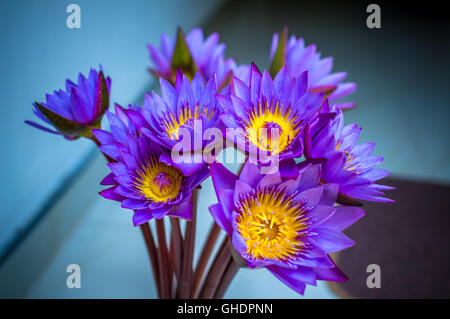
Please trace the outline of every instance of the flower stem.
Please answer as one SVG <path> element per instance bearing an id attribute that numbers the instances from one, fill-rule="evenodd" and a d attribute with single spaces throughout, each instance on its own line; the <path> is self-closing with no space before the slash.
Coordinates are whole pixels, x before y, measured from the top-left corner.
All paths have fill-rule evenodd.
<path id="1" fill-rule="evenodd" d="M 176 280 L 176 277 L 174 261 L 175 256 L 174 255 L 174 249 L 173 232 L 171 232 L 170 242 L 169 247 L 169 275 L 171 279 L 174 279 L 174 274 Z M 171 284 L 169 288 L 170 290 L 170 294 L 171 298 L 175 298 L 176 296 L 176 285 L 177 281 L 175 280 L 171 280 Z"/>
<path id="2" fill-rule="evenodd" d="M 158 241 L 159 249 L 156 245 L 150 228 L 148 222 L 141 225 L 140 227 L 144 238 L 151 263 L 156 287 L 159 298 L 169 298 L 170 294 L 170 290 L 172 273 L 168 274 L 168 270 L 169 264 L 168 259 L 168 255 L 165 237 L 164 225 L 162 220 L 158 220 L 156 223 L 158 236 Z M 95 143 L 98 148 L 101 144 L 95 136 L 92 134 L 86 137 Z M 107 161 L 111 163 L 117 162 L 113 158 L 101 152 Z"/>
<path id="3" fill-rule="evenodd" d="M 214 295 L 215 300 L 216 299 L 222 299 L 226 291 L 237 273 L 240 267 L 238 265 L 234 260 L 232 256 L 230 256 L 229 262 L 221 279 L 218 287 Z"/>
<path id="4" fill-rule="evenodd" d="M 159 270 L 157 254 L 157 250 L 153 236 L 150 228 L 148 222 L 141 225 L 140 228 L 142 232 L 146 245 L 152 268 L 153 272 L 154 279 L 158 294 L 161 298 L 160 284 L 159 275 Z"/>
<path id="5" fill-rule="evenodd" d="M 193 279 L 193 270 L 192 268 L 195 239 L 196 217 L 197 200 L 198 194 L 198 189 L 194 189 L 192 192 L 193 209 L 192 216 L 192 220 L 187 222 L 186 223 L 185 238 L 184 242 L 183 257 L 182 271 L 181 276 L 182 277 L 181 282 L 179 297 L 184 299 L 189 298 Z"/>
<path id="6" fill-rule="evenodd" d="M 242 163 L 237 173 L 237 176 L 240 176 L 245 165 L 248 160 L 248 156 L 247 154 L 243 163 Z"/>
<path id="7" fill-rule="evenodd" d="M 228 262 L 231 257 L 231 252 L 228 246 L 228 237 L 225 237 L 219 250 L 216 255 L 212 265 L 206 278 L 202 289 L 200 293 L 199 297 L 203 299 L 209 299 L 213 298 L 225 270 L 227 266 Z"/>
<path id="8" fill-rule="evenodd" d="M 217 272 L 216 278 L 211 278 L 215 281 L 209 286 L 212 288 L 205 288 L 206 284 L 204 287 L 207 291 L 205 291 L 205 298 L 210 298 L 221 299 L 225 293 L 239 269 L 239 266 L 234 260 L 230 250 L 227 244 L 228 240 L 228 236 L 223 241 L 221 249 L 222 251 L 220 255 L 218 254 L 214 263 L 217 261 L 216 269 L 213 271 Z M 237 175 L 240 176 L 246 163 L 248 159 L 247 155 L 244 164 L 243 162 L 238 171 Z M 214 264 L 210 270 L 210 274 L 213 270 Z M 218 257 L 221 260 L 217 260 Z"/>
<path id="9" fill-rule="evenodd" d="M 161 298 L 166 299 L 170 298 L 170 288 L 169 267 L 168 252 L 167 248 L 165 232 L 163 219 L 156 219 L 156 224 L 158 239 L 158 253 L 159 268 L 160 280 L 161 294 Z"/>
<path id="10" fill-rule="evenodd" d="M 171 226 L 171 242 L 173 246 L 173 264 L 175 275 L 179 284 L 181 280 L 181 264 L 183 259 L 182 256 L 183 252 L 182 250 L 183 244 L 183 240 L 180 227 L 179 220 L 178 218 L 170 218 Z"/>
<path id="11" fill-rule="evenodd" d="M 195 270 L 193 287 L 191 293 L 191 298 L 196 298 L 198 293 L 199 293 L 198 288 L 202 278 L 205 269 L 214 247 L 220 232 L 220 228 L 214 221 L 213 223 L 199 259 Z"/>

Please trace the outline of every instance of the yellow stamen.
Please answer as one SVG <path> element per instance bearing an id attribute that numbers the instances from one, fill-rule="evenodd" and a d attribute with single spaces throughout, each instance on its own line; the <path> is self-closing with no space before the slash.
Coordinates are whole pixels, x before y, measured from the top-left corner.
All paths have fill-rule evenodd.
<path id="1" fill-rule="evenodd" d="M 187 122 L 190 120 L 198 120 L 201 114 L 205 116 L 210 120 L 212 118 L 214 111 L 211 107 L 211 109 L 205 107 L 200 110 L 200 107 L 197 105 L 192 113 L 190 106 L 186 105 L 186 106 L 182 107 L 177 117 L 171 112 L 165 115 L 165 118 L 162 119 L 162 122 L 165 127 L 165 132 L 167 136 L 173 140 L 179 140 L 179 128 L 183 125 L 193 125 Z"/>
<path id="2" fill-rule="evenodd" d="M 258 104 L 258 106 L 253 109 L 249 117 L 249 121 L 244 123 L 247 135 L 247 139 L 261 150 L 269 152 L 274 155 L 278 154 L 287 148 L 300 131 L 298 118 L 295 114 L 291 114 L 292 110 L 290 107 L 284 107 L 278 102 L 271 108 L 267 102 L 264 104 Z M 272 129 L 277 129 L 277 134 L 272 134 Z"/>
<path id="3" fill-rule="evenodd" d="M 178 196 L 183 178 L 182 173 L 177 169 L 160 162 L 155 157 L 151 157 L 141 166 L 141 170 L 137 171 L 138 176 L 134 184 L 137 190 L 145 197 L 149 200 L 155 202 L 166 202 L 174 199 Z"/>
<path id="4" fill-rule="evenodd" d="M 304 210 L 302 205 L 293 203 L 292 196 L 287 196 L 281 191 L 277 189 L 258 189 L 253 193 L 240 199 L 238 206 L 237 228 L 247 245 L 247 253 L 252 257 L 256 259 L 268 259 L 285 261 L 296 256 L 304 249 L 305 245 L 301 240 L 308 225 Z"/>

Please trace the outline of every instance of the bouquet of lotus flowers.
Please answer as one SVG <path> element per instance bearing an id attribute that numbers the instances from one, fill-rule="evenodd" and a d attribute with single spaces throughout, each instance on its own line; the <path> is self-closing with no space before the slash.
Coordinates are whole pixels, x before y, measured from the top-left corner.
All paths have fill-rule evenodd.
<path id="1" fill-rule="evenodd" d="M 267 71 L 254 65 L 238 65 L 234 59 L 224 57 L 225 46 L 215 33 L 205 39 L 201 29 L 194 29 L 185 35 L 180 28 L 174 38 L 162 34 L 160 48 L 148 44 L 152 66 L 149 72 L 159 80 L 158 93 L 145 94 L 142 105 L 114 106 L 114 112 L 109 111 L 111 82 L 102 69 L 92 69 L 87 77 L 80 74 L 77 83 L 67 80 L 65 89 L 46 95 L 46 102 L 34 103 L 34 114 L 48 126 L 29 121 L 27 123 L 47 132 L 62 135 L 70 141 L 80 137 L 91 139 L 105 156 L 110 172 L 99 184 L 108 186 L 99 193 L 104 198 L 120 202 L 123 208 L 132 212 L 132 225 L 141 228 L 150 259 L 157 291 L 160 298 L 222 298 L 240 268 L 265 268 L 285 284 L 300 294 L 304 293 L 306 285 L 316 285 L 317 280 L 344 281 L 348 279 L 329 255 L 352 246 L 356 243 L 341 232 L 364 216 L 362 201 L 393 202 L 382 193 L 392 187 L 377 184 L 390 172 L 375 167 L 383 161 L 382 157 L 371 155 L 375 143 L 357 143 L 361 128 L 355 124 L 344 125 L 344 110 L 352 108 L 356 104 L 342 100 L 356 90 L 356 83 L 345 83 L 346 72 L 332 73 L 333 58 L 322 58 L 314 45 L 306 46 L 303 39 L 288 35 L 287 30 L 273 36 Z M 209 207 L 212 225 L 198 260 L 194 262 L 195 234 L 206 230 L 196 228 L 197 195 L 203 182 L 211 176 L 218 202 Z M 229 151 L 242 153 L 244 160 L 238 172 L 229 171 Z M 102 115 L 107 117 L 109 129 L 101 129 Z M 221 244 L 217 242 L 222 231 L 226 234 Z"/>

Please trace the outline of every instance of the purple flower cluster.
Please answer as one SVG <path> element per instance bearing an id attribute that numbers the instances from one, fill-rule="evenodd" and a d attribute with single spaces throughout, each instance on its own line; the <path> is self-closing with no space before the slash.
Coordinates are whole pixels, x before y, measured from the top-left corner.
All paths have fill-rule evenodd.
<path id="1" fill-rule="evenodd" d="M 232 244 L 234 258 L 243 266 L 253 268 L 264 267 L 284 283 L 299 293 L 303 293 L 306 285 L 315 285 L 318 280 L 345 281 L 346 277 L 328 255 L 349 247 L 355 243 L 341 232 L 364 215 L 360 200 L 393 202 L 381 192 L 392 188 L 376 183 L 390 173 L 377 167 L 384 158 L 371 155 L 375 143 L 356 144 L 361 130 L 356 124 L 344 125 L 343 109 L 354 107 L 353 103 L 332 103 L 356 91 L 354 83 L 343 83 L 347 73 L 331 73 L 332 58 L 321 59 L 314 45 L 305 46 L 303 39 L 274 34 L 270 56 L 271 69 L 260 71 L 254 64 L 237 66 L 234 60 L 224 57 L 225 45 L 218 42 L 218 34 L 213 34 L 205 39 L 200 29 L 194 29 L 185 36 L 180 29 L 175 39 L 161 35 L 161 49 L 148 45 L 154 67 L 150 70 L 159 80 L 160 94 L 153 92 L 145 96 L 142 106 L 115 107 L 115 114 L 108 111 L 110 80 L 104 78 L 103 73 L 92 70 L 87 79 L 81 74 L 77 85 L 67 80 L 66 90 L 47 95 L 46 103 L 35 103 L 35 114 L 69 139 L 83 136 L 95 139 L 101 151 L 110 158 L 108 166 L 111 171 L 100 184 L 110 186 L 99 193 L 105 198 L 121 202 L 122 207 L 133 210 L 133 225 L 140 225 L 154 218 L 160 219 L 166 216 L 191 219 L 193 206 L 192 191 L 211 175 L 218 202 L 209 208 L 215 221 L 227 234 Z M 221 162 L 221 150 L 229 145 L 246 154 L 247 159 L 239 174 L 232 173 Z M 109 123 L 109 131 L 100 129 L 100 120 L 105 113 Z M 274 170 L 264 171 L 268 165 L 274 165 Z M 178 157 L 180 151 L 185 155 L 182 162 Z M 29 123 L 42 129 L 49 130 L 33 122 Z M 220 138 L 210 142 L 219 132 Z"/>

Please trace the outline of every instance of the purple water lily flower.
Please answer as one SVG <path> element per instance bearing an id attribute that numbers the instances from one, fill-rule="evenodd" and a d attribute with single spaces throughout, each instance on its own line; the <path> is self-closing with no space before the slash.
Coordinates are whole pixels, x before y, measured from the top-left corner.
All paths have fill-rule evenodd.
<path id="1" fill-rule="evenodd" d="M 185 157 L 173 162 L 175 167 L 179 168 L 185 175 L 189 175 L 203 167 L 205 163 L 204 151 L 210 143 L 203 139 L 204 133 L 207 129 L 215 128 L 218 124 L 218 119 L 221 112 L 215 96 L 219 90 L 214 73 L 205 85 L 202 75 L 198 72 L 191 82 L 184 74 L 178 71 L 174 86 L 164 79 L 160 77 L 161 97 L 153 91 L 152 95 L 146 95 L 141 112 L 145 122 L 140 129 L 142 133 L 169 150 L 175 150 L 174 146 L 179 145 Z"/>
<path id="2" fill-rule="evenodd" d="M 311 148 L 307 153 L 309 158 L 321 158 L 326 160 L 323 164 L 322 180 L 328 183 L 335 183 L 339 185 L 339 193 L 354 199 L 382 202 L 393 202 L 393 200 L 384 197 L 383 190 L 390 190 L 394 187 L 376 184 L 376 181 L 389 175 L 389 171 L 374 167 L 383 161 L 383 157 L 371 155 L 376 143 L 367 143 L 357 144 L 361 129 L 355 124 L 344 126 L 344 116 L 342 111 L 334 109 L 337 112 L 334 118 L 330 119 L 322 129 L 317 130 L 311 134 L 312 139 Z"/>
<path id="3" fill-rule="evenodd" d="M 198 70 L 206 81 L 216 72 L 219 87 L 223 87 L 232 74 L 232 71 L 239 69 L 234 59 L 224 59 L 225 44 L 219 42 L 219 35 L 215 32 L 205 39 L 201 29 L 197 28 L 191 30 L 184 38 L 193 60 L 195 69 Z M 161 34 L 161 46 L 159 50 L 151 44 L 147 44 L 150 54 L 150 58 L 154 64 L 154 68 L 150 69 L 152 73 L 167 80 L 172 82 L 175 78 L 178 68 L 174 68 L 172 62 L 176 41 L 172 39 L 164 33 Z"/>
<path id="4" fill-rule="evenodd" d="M 100 123 L 103 115 L 109 107 L 109 97 L 111 82 L 109 76 L 105 79 L 101 66 L 99 71 L 91 69 L 87 79 L 80 72 L 77 85 L 70 80 L 66 80 L 66 90 L 55 91 L 52 95 L 46 93 L 46 102 L 42 103 L 34 102 L 34 114 L 44 122 L 55 128 L 55 130 L 32 121 L 24 121 L 29 125 L 50 133 L 61 135 L 70 140 L 76 139 L 81 136 L 90 136 L 92 128 L 100 127 Z"/>
<path id="5" fill-rule="evenodd" d="M 225 111 L 220 117 L 227 129 L 234 129 L 235 137 L 226 136 L 229 140 L 233 139 L 238 149 L 248 154 L 256 154 L 258 160 L 263 160 L 272 156 L 277 156 L 280 160 L 301 157 L 303 149 L 303 134 L 305 128 L 317 115 L 323 102 L 324 92 L 314 93 L 308 90 L 308 73 L 304 72 L 298 77 L 290 77 L 284 66 L 273 80 L 267 71 L 261 73 L 256 66 L 252 63 L 249 85 L 235 76 L 231 81 L 229 95 L 218 95 L 217 100 Z"/>
<path id="6" fill-rule="evenodd" d="M 347 72 L 341 72 L 331 73 L 333 65 L 333 57 L 328 57 L 321 59 L 321 53 L 316 51 L 316 45 L 305 46 L 304 39 L 295 37 L 295 35 L 291 35 L 288 41 L 285 41 L 286 45 L 284 50 L 285 54 L 285 62 L 291 76 L 298 76 L 307 70 L 309 73 L 308 77 L 310 89 L 317 92 L 332 92 L 326 96 L 331 102 L 347 96 L 355 92 L 356 88 L 356 83 L 342 83 L 347 76 Z M 272 62 L 281 37 L 276 32 L 273 36 L 270 54 L 269 61 Z M 337 107 L 341 109 L 346 109 L 354 107 L 356 103 L 350 102 L 337 103 Z M 288 36 L 286 31 L 282 36 Z"/>
<path id="7" fill-rule="evenodd" d="M 316 280 L 345 281 L 347 278 L 327 255 L 355 245 L 353 241 L 340 232 L 364 216 L 364 211 L 359 207 L 334 206 L 338 191 L 338 185 L 334 184 L 319 185 L 321 172 L 321 166 L 298 164 L 298 176 L 294 179 L 283 179 L 280 174 L 262 175 L 258 166 L 247 161 L 239 177 L 218 163 L 211 164 L 211 175 L 219 203 L 211 206 L 210 211 L 217 224 L 227 233 L 241 261 L 251 268 L 264 267 L 284 283 L 302 295 L 307 284 L 316 285 Z"/>
<path id="8" fill-rule="evenodd" d="M 93 133 L 100 143 L 99 149 L 115 161 L 107 164 L 111 171 L 102 181 L 102 185 L 112 186 L 100 192 L 103 197 L 121 202 L 123 208 L 134 210 L 133 223 L 137 226 L 153 218 L 161 219 L 165 216 L 169 216 L 187 219 L 192 219 L 192 204 L 191 191 L 199 185 L 209 174 L 209 169 L 205 167 L 190 176 L 186 176 L 178 169 L 172 165 L 169 152 L 151 139 L 139 133 L 139 123 L 132 120 L 140 117 L 139 109 L 134 107 L 126 110 L 116 104 L 116 115 L 109 112 L 106 113 L 110 126 L 111 132 L 100 130 L 93 130 Z"/>

